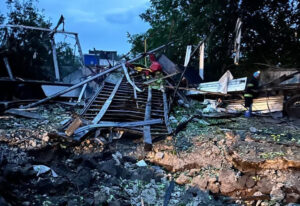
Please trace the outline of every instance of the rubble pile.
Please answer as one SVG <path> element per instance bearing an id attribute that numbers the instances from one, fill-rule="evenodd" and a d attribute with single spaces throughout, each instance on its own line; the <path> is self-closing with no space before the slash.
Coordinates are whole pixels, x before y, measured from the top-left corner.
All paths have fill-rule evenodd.
<path id="1" fill-rule="evenodd" d="M 25 150 L 36 148 L 39 148 L 48 144 L 49 138 L 48 133 L 55 132 L 61 125 L 60 123 L 72 117 L 72 114 L 79 110 L 78 108 L 64 105 L 56 104 L 49 105 L 45 105 L 35 108 L 34 112 L 39 114 L 43 119 L 31 119 L 20 117 L 16 117 L 9 115 L 4 115 L 0 120 L 0 137 L 2 142 L 7 142 L 9 145 L 18 147 Z"/>
<path id="2" fill-rule="evenodd" d="M 226 119 L 195 119 L 189 123 L 184 130 L 180 132 L 175 136 L 170 136 L 154 145 L 152 153 L 143 151 L 142 146 L 136 143 L 124 146 L 121 142 L 115 143 L 114 147 L 123 154 L 146 160 L 162 167 L 171 173 L 177 184 L 182 185 L 187 185 L 210 191 L 213 195 L 222 194 L 228 196 L 241 203 L 253 205 L 284 205 L 290 203 L 297 203 L 300 199 L 300 175 L 299 170 L 300 166 L 299 143 L 299 128 L 288 121 L 279 121 L 277 127 L 271 119 L 257 118 L 254 117 L 250 123 L 246 118 L 240 117 Z M 195 109 L 179 109 L 172 116 L 173 121 L 181 122 L 181 117 L 185 122 Z"/>
<path id="3" fill-rule="evenodd" d="M 166 192 L 172 183 L 172 176 L 167 172 L 158 166 L 152 165 L 148 163 L 144 165 L 139 165 L 138 160 L 132 156 L 123 155 L 112 147 L 108 149 L 99 146 L 94 148 L 93 152 L 88 152 L 80 142 L 75 146 L 70 146 L 75 142 L 70 143 L 59 140 L 51 136 L 46 138 L 44 131 L 50 128 L 56 130 L 62 118 L 54 118 L 57 114 L 53 111 L 63 112 L 67 116 L 72 114 L 67 108 L 65 109 L 52 105 L 46 105 L 49 111 L 49 118 L 58 119 L 51 124 L 45 124 L 45 122 L 40 122 L 35 128 L 31 127 L 31 133 L 21 133 L 22 129 L 15 126 L 6 130 L 19 135 L 17 137 L 1 135 L 0 183 L 1 205 L 121 205 L 163 205 L 166 198 Z M 200 204 L 211 205 L 222 205 L 226 199 L 215 200 L 211 195 L 196 188 L 190 187 L 188 188 L 175 184 L 173 189 L 170 193 L 169 205 L 196 205 Z M 87 148 L 95 147 L 91 138 L 86 140 L 84 144 L 89 144 Z M 19 119 L 23 124 L 27 124 L 28 121 L 32 123 L 33 119 Z M 1 124 L 3 125 L 10 122 L 10 119 L 2 119 Z M 38 109 L 42 115 L 45 111 L 44 106 Z M 35 145 L 29 144 L 33 140 L 37 141 Z M 18 142 L 19 137 L 27 142 Z M 133 143 L 131 140 L 122 140 Z"/>

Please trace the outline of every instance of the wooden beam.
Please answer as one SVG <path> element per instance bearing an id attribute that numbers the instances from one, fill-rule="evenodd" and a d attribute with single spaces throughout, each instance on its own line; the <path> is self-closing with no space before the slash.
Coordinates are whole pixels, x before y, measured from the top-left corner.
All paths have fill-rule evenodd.
<path id="1" fill-rule="evenodd" d="M 170 126 L 168 116 L 169 112 L 168 107 L 167 96 L 165 92 L 164 91 L 162 92 L 163 94 L 164 110 L 164 117 L 166 128 L 167 126 L 168 133 L 171 133 L 172 131 L 172 130 Z"/>
<path id="2" fill-rule="evenodd" d="M 68 127 L 65 132 L 66 135 L 70 137 L 72 134 L 73 136 L 74 131 L 78 129 L 82 124 L 82 121 L 78 116 Z"/>
<path id="3" fill-rule="evenodd" d="M 146 126 L 144 126 L 143 131 L 144 137 L 145 149 L 149 149 L 152 148 L 152 139 L 151 135 L 150 126 L 148 125 Z M 151 117 L 151 103 L 152 95 L 151 88 L 149 85 L 148 90 L 148 95 L 146 107 L 145 111 L 145 115 L 144 120 L 146 121 L 150 119 Z"/>
<path id="4" fill-rule="evenodd" d="M 104 115 L 110 104 L 111 104 L 112 100 L 114 97 L 122 81 L 124 76 L 122 76 L 116 84 L 114 88 L 114 89 L 109 97 L 105 102 L 100 111 L 97 115 L 92 122 L 95 124 L 97 124 L 101 119 Z"/>

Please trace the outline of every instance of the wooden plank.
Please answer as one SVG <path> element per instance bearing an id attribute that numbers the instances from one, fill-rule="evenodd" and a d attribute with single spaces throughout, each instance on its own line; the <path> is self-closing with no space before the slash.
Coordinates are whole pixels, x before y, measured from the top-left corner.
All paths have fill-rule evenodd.
<path id="1" fill-rule="evenodd" d="M 77 129 L 75 133 L 78 133 L 88 129 L 97 128 L 114 127 L 120 128 L 129 127 L 135 127 L 149 125 L 160 124 L 163 122 L 162 119 L 151 119 L 144 121 L 126 122 L 115 122 L 105 121 L 101 121 L 97 124 L 90 125 L 82 127 Z"/>
<path id="2" fill-rule="evenodd" d="M 124 109 L 126 110 L 133 111 L 131 105 L 125 105 L 126 106 L 128 107 L 123 107 L 124 105 L 115 105 L 111 104 L 110 107 L 112 109 L 116 109 L 114 110 L 120 109 L 121 106 L 124 111 Z M 142 111 L 144 115 L 145 108 L 141 108 L 141 107 L 139 108 L 134 108 L 134 111 Z M 152 112 L 154 112 L 162 114 L 165 112 L 162 110 L 153 110 L 152 108 Z M 97 112 L 101 109 L 100 108 L 98 109 L 89 109 L 88 112 Z"/>
<path id="3" fill-rule="evenodd" d="M 124 92 L 121 92 L 117 91 L 119 92 L 115 95 L 122 98 L 124 97 L 125 98 L 132 98 L 133 100 L 134 96 L 134 95 L 128 92 L 129 91 L 122 93 Z M 102 92 L 100 97 L 103 96 L 110 96 L 111 92 L 109 91 L 104 91 Z M 147 94 L 140 93 L 139 96 L 139 97 L 147 99 Z M 154 97 L 161 97 L 160 95 L 162 94 L 158 94 L 156 95 L 151 95 Z"/>
<path id="4" fill-rule="evenodd" d="M 151 135 L 150 126 L 148 125 L 146 126 L 144 126 L 143 130 L 144 138 L 145 148 L 149 148 L 152 147 L 152 139 Z M 145 115 L 144 120 L 146 121 L 150 119 L 151 117 L 151 105 L 152 95 L 151 88 L 149 85 L 148 90 L 148 95 L 146 107 L 145 111 Z"/>
<path id="5" fill-rule="evenodd" d="M 80 127 L 82 123 L 81 119 L 78 117 L 68 126 L 68 127 L 65 132 L 66 135 L 70 137 L 72 134 L 73 136 L 74 131 Z"/>
<path id="6" fill-rule="evenodd" d="M 119 88 L 118 93 L 125 93 L 126 94 L 130 93 L 132 89 L 130 88 L 126 89 L 128 90 L 123 90 Z M 105 88 L 103 91 L 103 93 L 107 93 L 109 94 L 113 91 L 113 87 L 112 89 L 110 88 Z"/>
<path id="7" fill-rule="evenodd" d="M 273 97 L 264 97 L 253 99 L 253 103 L 252 110 L 254 112 L 266 113 L 278 111 L 282 111 L 283 110 L 283 106 L 284 96 L 277 96 Z M 228 104 L 226 107 L 227 110 L 241 111 L 245 111 L 246 109 L 244 106 L 244 100 L 229 100 L 225 102 L 226 103 L 227 102 Z"/>
<path id="8" fill-rule="evenodd" d="M 124 109 L 120 110 L 114 110 L 108 109 L 107 112 L 112 113 L 120 113 L 118 114 L 122 115 L 122 113 L 128 114 L 131 113 L 135 114 L 139 114 L 143 115 L 145 113 L 140 111 L 134 110 L 122 110 Z M 152 112 L 152 116 L 156 116 L 165 117 L 161 114 L 153 114 L 153 110 Z"/>
<path id="9" fill-rule="evenodd" d="M 125 118 L 124 115 L 122 116 L 109 115 L 105 115 L 102 119 L 104 121 L 116 121 L 116 119 L 118 120 L 122 120 L 124 122 L 140 121 L 144 120 L 144 117 L 138 117 L 131 115 L 127 115 Z"/>
<path id="10" fill-rule="evenodd" d="M 119 103 L 134 104 L 137 102 L 140 103 L 145 104 L 147 103 L 147 99 L 136 99 L 138 100 L 130 99 L 126 99 L 116 98 L 116 102 Z M 163 104 L 163 102 L 161 102 L 163 101 L 153 100 L 152 105 L 154 104 L 158 106 L 162 106 Z"/>
<path id="11" fill-rule="evenodd" d="M 112 112 L 106 111 L 106 114 L 103 116 L 115 117 L 123 119 L 124 118 L 131 117 L 144 119 L 144 113 L 142 114 L 132 113 L 126 112 L 128 113 L 124 112 L 126 113 L 118 112 Z M 89 113 L 85 114 L 85 116 L 95 116 L 95 118 L 97 113 L 93 114 L 87 114 Z"/>
<path id="12" fill-rule="evenodd" d="M 92 122 L 95 124 L 97 124 L 101 119 L 104 115 L 110 104 L 111 104 L 112 100 L 114 97 L 122 81 L 124 76 L 122 76 L 119 80 L 115 86 L 114 90 L 113 91 L 102 107 L 100 111 L 97 115 Z"/>
<path id="13" fill-rule="evenodd" d="M 107 116 L 114 117 L 118 119 L 124 119 L 128 117 L 135 118 L 137 118 L 141 120 L 144 119 L 144 115 L 133 114 L 129 113 L 124 113 L 126 114 L 122 113 L 124 114 L 118 113 L 108 113 L 104 116 L 106 117 Z"/>
<path id="14" fill-rule="evenodd" d="M 166 128 L 167 126 L 168 133 L 171 133 L 172 131 L 172 130 L 170 126 L 168 116 L 169 112 L 168 107 L 167 96 L 165 92 L 164 91 L 162 92 L 163 94 L 164 110 L 164 117 Z"/>
<path id="15" fill-rule="evenodd" d="M 139 102 L 146 102 L 147 100 L 148 99 L 139 98 L 136 100 L 131 97 L 128 97 L 124 96 L 124 97 L 115 96 L 114 100 L 117 101 L 124 102 L 122 103 L 126 102 L 130 102 L 135 103 L 138 101 Z M 95 102 L 101 103 L 102 100 L 102 102 L 107 101 L 102 97 L 97 97 L 96 101 Z M 157 104 L 162 104 L 164 103 L 158 100 L 154 100 L 154 103 Z"/>

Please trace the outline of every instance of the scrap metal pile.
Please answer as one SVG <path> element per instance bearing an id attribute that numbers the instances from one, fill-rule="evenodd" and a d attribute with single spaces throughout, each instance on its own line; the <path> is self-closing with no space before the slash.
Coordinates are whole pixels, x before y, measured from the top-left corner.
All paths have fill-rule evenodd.
<path id="1" fill-rule="evenodd" d="M 242 96 L 247 85 L 247 77 L 234 79 L 229 70 L 216 82 L 204 82 L 203 54 L 199 60 L 201 64 L 198 75 L 197 70 L 189 67 L 190 58 L 199 50 L 203 50 L 205 39 L 200 42 L 192 52 L 192 46 L 188 46 L 183 69 L 180 68 L 160 52 L 157 62 L 154 54 L 172 44 L 166 44 L 145 53 L 139 55 L 132 59 L 125 62 L 120 61 L 117 65 L 98 72 L 85 65 L 77 33 L 31 27 L 8 25 L 7 27 L 47 31 L 51 34 L 60 33 L 74 35 L 78 46 L 79 54 L 82 68 L 67 77 L 68 82 L 38 82 L 47 97 L 22 107 L 21 110 L 11 109 L 9 105 L 18 105 L 13 102 L 4 102 L 2 108 L 6 113 L 38 119 L 40 118 L 33 113 L 26 110 L 46 102 L 52 101 L 59 97 L 78 97 L 77 103 L 85 101 L 81 113 L 63 124 L 60 135 L 75 140 L 81 140 L 89 135 L 106 136 L 110 141 L 114 138 L 119 138 L 126 133 L 144 136 L 145 148 L 151 149 L 153 141 L 172 133 L 168 118 L 169 112 L 178 95 L 182 104 L 189 108 L 190 102 L 188 98 L 196 98 L 200 97 L 207 106 L 202 112 L 209 113 L 213 116 L 217 113 L 239 113 L 246 110 Z M 282 112 L 284 110 L 290 116 L 300 117 L 299 77 L 299 70 L 267 79 L 260 88 L 261 97 L 254 99 L 253 111 L 260 113 Z M 139 65 L 133 65 L 148 54 L 152 66 L 143 68 Z M 6 57 L 4 57 L 6 68 L 10 78 L 9 81 L 15 84 L 19 84 L 13 75 Z M 56 79 L 60 79 L 55 46 L 53 46 L 53 57 L 55 69 Z M 299 80 L 291 83 L 285 83 L 295 77 Z M 24 82 L 32 85 L 32 81 L 24 81 Z M 79 70 L 80 75 L 76 74 Z"/>
<path id="2" fill-rule="evenodd" d="M 135 77 L 134 80 L 136 86 L 142 89 L 141 92 L 137 92 L 122 75 L 115 84 L 104 81 L 101 86 L 86 106 L 81 113 L 80 118 L 85 120 L 86 125 L 75 130 L 75 136 L 79 134 L 79 138 L 82 132 L 84 134 L 90 129 L 103 128 L 101 129 L 110 128 L 112 130 L 123 133 L 125 131 L 140 135 L 143 134 L 145 144 L 151 147 L 152 143 L 152 138 L 163 136 L 170 134 L 171 130 L 168 121 L 168 106 L 166 93 L 159 90 L 155 90 L 143 84 L 143 82 L 140 76 Z M 72 130 L 76 129 L 71 126 Z"/>

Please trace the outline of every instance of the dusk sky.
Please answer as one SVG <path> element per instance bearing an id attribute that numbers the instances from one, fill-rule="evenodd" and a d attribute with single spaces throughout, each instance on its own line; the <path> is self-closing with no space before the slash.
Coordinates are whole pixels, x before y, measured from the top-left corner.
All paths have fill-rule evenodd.
<path id="1" fill-rule="evenodd" d="M 133 34 L 145 32 L 149 27 L 149 25 L 140 19 L 139 15 L 147 9 L 150 5 L 149 0 L 83 0 L 40 0 L 37 6 L 40 9 L 44 9 L 45 16 L 50 18 L 51 21 L 55 26 L 61 14 L 65 17 L 65 30 L 79 33 L 80 42 L 85 54 L 90 49 L 95 48 L 101 50 L 116 50 L 120 54 L 127 53 L 130 49 L 130 45 L 127 40 L 127 32 Z M 5 0 L 0 0 L 1 13 L 6 13 L 6 9 Z M 72 39 L 66 38 L 67 41 L 72 41 Z M 66 39 L 61 37 L 58 39 Z"/>

